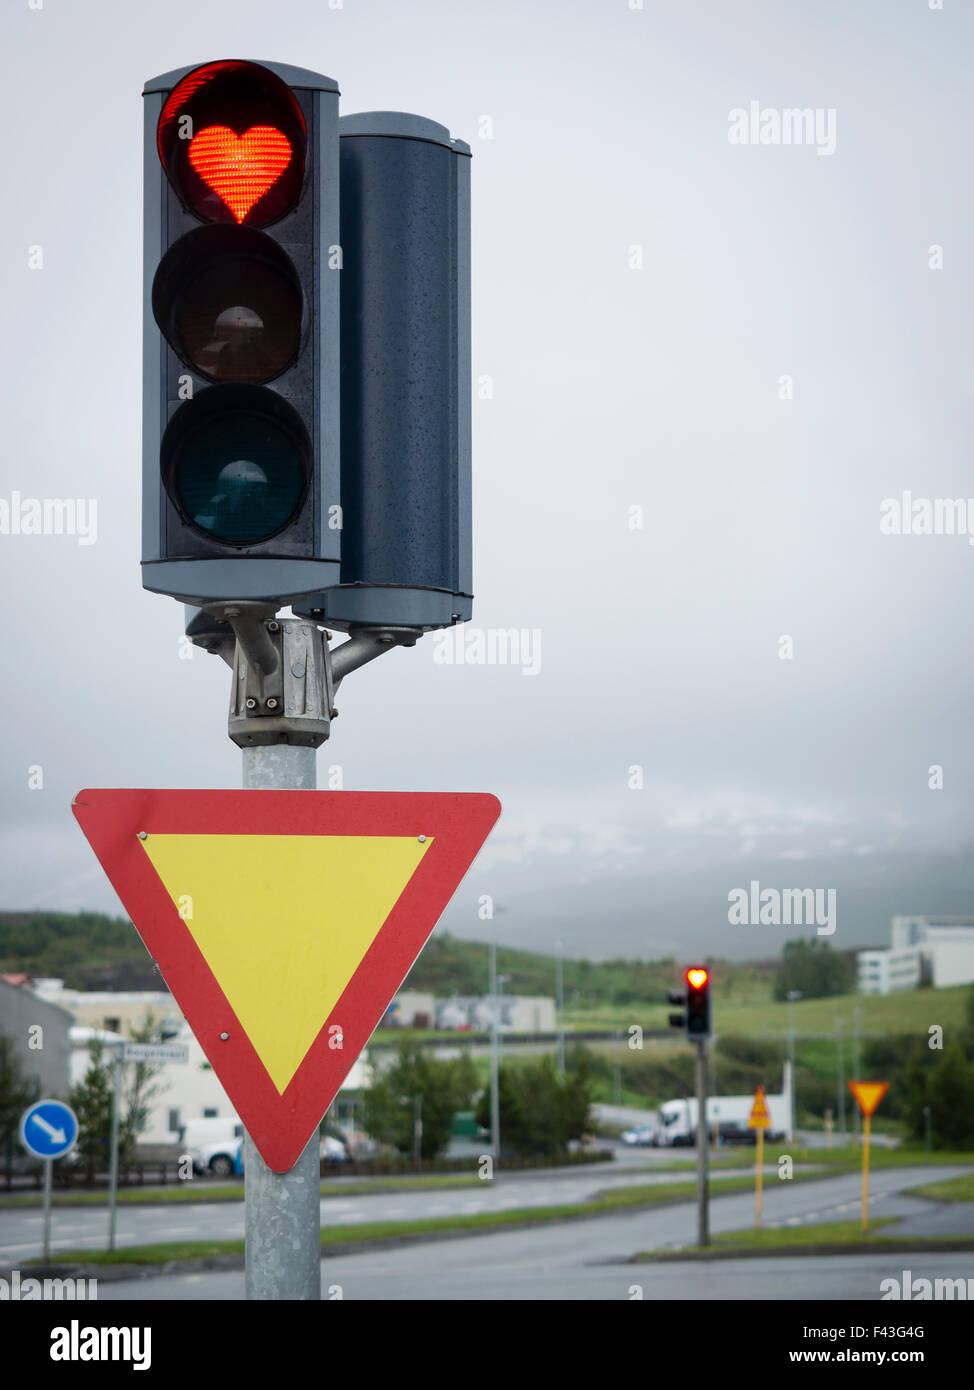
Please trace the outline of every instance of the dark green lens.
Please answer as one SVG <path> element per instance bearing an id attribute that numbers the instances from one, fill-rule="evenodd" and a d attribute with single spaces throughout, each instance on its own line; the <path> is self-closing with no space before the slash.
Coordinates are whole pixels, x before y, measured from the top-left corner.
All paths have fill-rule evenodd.
<path id="1" fill-rule="evenodd" d="M 175 463 L 173 482 L 178 506 L 197 528 L 228 544 L 244 545 L 267 538 L 285 526 L 300 506 L 305 486 L 305 467 L 296 442 L 276 422 L 253 413 L 214 416 L 186 439 Z"/>

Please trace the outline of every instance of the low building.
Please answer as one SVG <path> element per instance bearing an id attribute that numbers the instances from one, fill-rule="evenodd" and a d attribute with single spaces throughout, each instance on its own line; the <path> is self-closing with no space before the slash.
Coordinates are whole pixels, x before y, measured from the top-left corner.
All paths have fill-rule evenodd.
<path id="1" fill-rule="evenodd" d="M 22 1073 L 32 1085 L 36 1096 L 66 1099 L 70 1084 L 70 1057 L 71 1049 L 69 1033 L 74 1019 L 67 1010 L 40 997 L 33 987 L 34 982 L 29 975 L 0 976 L 0 1035 L 9 1038 Z"/>
<path id="2" fill-rule="evenodd" d="M 861 992 L 887 994 L 895 991 L 915 988 L 922 983 L 931 983 L 937 988 L 974 983 L 974 917 L 896 916 L 891 922 L 891 947 L 887 950 L 871 950 L 858 953 L 859 988 Z"/>
<path id="3" fill-rule="evenodd" d="M 130 1037 L 133 1030 L 144 1026 L 148 1017 L 152 1019 L 161 1036 L 168 1037 L 181 1028 L 184 1018 L 170 991 L 84 991 L 66 988 L 62 980 L 53 977 L 37 979 L 36 990 L 38 996 L 69 1011 L 77 1024 Z"/>
<path id="4" fill-rule="evenodd" d="M 922 981 L 922 953 L 917 947 L 905 950 L 866 950 L 858 953 L 858 988 L 860 993 L 885 995 L 898 990 L 916 989 Z"/>
<path id="5" fill-rule="evenodd" d="M 933 985 L 937 988 L 974 983 L 974 942 L 941 940 L 934 943 L 923 953 L 929 957 Z"/>
<path id="6" fill-rule="evenodd" d="M 895 950 L 918 946 L 923 949 L 942 944 L 956 946 L 966 945 L 974 952 L 974 917 L 948 916 L 896 916 L 891 921 L 891 949 Z"/>
<path id="7" fill-rule="evenodd" d="M 415 991 L 401 991 L 394 998 L 390 1004 L 383 1019 L 383 1026 L 392 1027 L 407 1027 L 421 1029 L 430 1029 L 435 1026 L 436 1004 L 433 994 Z"/>
<path id="8" fill-rule="evenodd" d="M 235 1108 L 186 1021 L 167 1041 L 187 1046 L 188 1061 L 153 1064 L 157 1071 L 151 1082 L 156 1092 L 150 1099 L 147 1122 L 137 1141 L 144 1146 L 179 1145 L 186 1122 L 197 1119 L 237 1119 Z M 370 1083 L 367 1055 L 364 1051 L 352 1068 L 333 1104 L 332 1111 L 340 1128 L 352 1128 L 360 1122 L 361 1103 L 360 1094 Z M 90 1043 L 96 1038 L 108 1046 L 121 1040 L 114 1032 L 78 1026 L 71 1030 L 74 1049 L 72 1061 L 72 1082 L 81 1081 L 91 1064 Z M 128 1063 L 125 1070 L 130 1073 L 136 1064 Z"/>
<path id="9" fill-rule="evenodd" d="M 460 996 L 437 1002 L 436 1017 L 436 1028 L 481 1031 L 487 1031 L 495 1025 L 501 1030 L 522 1033 L 550 1033 L 555 1031 L 556 1025 L 555 1001 L 552 997 L 503 994 L 483 996 Z"/>

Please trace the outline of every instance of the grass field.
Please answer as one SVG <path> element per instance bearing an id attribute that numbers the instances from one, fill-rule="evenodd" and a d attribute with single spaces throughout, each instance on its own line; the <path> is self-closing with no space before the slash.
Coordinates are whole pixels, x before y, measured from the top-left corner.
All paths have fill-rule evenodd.
<path id="1" fill-rule="evenodd" d="M 854 1020 L 853 1009 L 859 1009 L 862 1036 L 909 1034 L 922 1037 L 933 1023 L 947 1030 L 963 1025 L 965 1002 L 970 986 L 906 991 L 884 996 L 855 994 L 796 1001 L 793 1005 L 773 1000 L 770 986 L 757 980 L 737 997 L 721 998 L 719 992 L 713 1003 L 713 1024 L 716 1034 L 741 1035 L 757 1038 L 787 1038 L 790 1010 L 797 1036 L 835 1035 L 836 1019 L 842 1020 L 846 1037 L 851 1034 Z M 571 1028 L 616 1028 L 623 1036 L 632 1024 L 654 1029 L 666 1028 L 670 1005 L 609 1005 L 577 1011 L 566 1010 L 566 1020 Z"/>
<path id="2" fill-rule="evenodd" d="M 941 1201 L 974 1201 L 974 1168 L 971 1173 L 957 1178 L 910 1189 L 911 1195 L 917 1195 Z"/>

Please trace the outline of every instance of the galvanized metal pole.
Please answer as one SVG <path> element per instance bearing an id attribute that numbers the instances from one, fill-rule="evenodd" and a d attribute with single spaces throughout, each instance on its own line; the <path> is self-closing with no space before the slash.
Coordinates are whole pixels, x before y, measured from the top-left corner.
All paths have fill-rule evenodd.
<path id="1" fill-rule="evenodd" d="M 109 1228 L 108 1251 L 114 1251 L 116 1240 L 118 1176 L 119 1164 L 119 1137 L 121 1098 L 122 1054 L 123 1043 L 113 1043 L 114 1058 L 113 1099 L 111 1120 L 109 1198 Z"/>
<path id="2" fill-rule="evenodd" d="M 245 1195 L 245 1283 L 247 1300 L 320 1300 L 321 1288 L 319 1135 L 316 1130 L 294 1167 L 284 1175 L 273 1172 L 263 1161 L 248 1134 L 245 1138 L 244 1155 Z M 258 790 L 314 790 L 316 749 L 282 744 L 243 748 L 243 787 Z"/>
<path id="3" fill-rule="evenodd" d="M 698 1183 L 698 1246 L 703 1247 L 710 1245 L 709 1224 L 708 1135 L 706 1114 L 707 1088 L 706 1065 L 707 1061 L 706 1040 L 700 1037 L 697 1041 L 697 1084 L 698 1106 L 697 1137 Z"/>
<path id="4" fill-rule="evenodd" d="M 45 1158 L 44 1163 L 44 1189 L 43 1202 L 44 1206 L 43 1221 L 43 1259 L 45 1266 L 49 1263 L 50 1257 L 51 1212 L 52 1204 L 52 1176 L 53 1162 L 52 1158 Z"/>

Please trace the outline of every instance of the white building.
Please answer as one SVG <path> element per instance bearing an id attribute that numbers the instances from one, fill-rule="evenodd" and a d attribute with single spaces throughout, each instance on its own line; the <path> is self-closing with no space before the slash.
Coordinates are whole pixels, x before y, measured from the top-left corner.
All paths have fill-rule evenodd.
<path id="1" fill-rule="evenodd" d="M 917 947 L 906 950 L 867 950 L 858 953 L 858 988 L 860 993 L 885 995 L 898 990 L 915 989 L 921 983 L 922 953 Z"/>
<path id="2" fill-rule="evenodd" d="M 431 1029 L 434 1025 L 436 1002 L 432 993 L 413 991 L 399 991 L 391 1002 L 382 1021 L 382 1026 L 393 1027 L 413 1027 L 419 1029 Z"/>
<path id="3" fill-rule="evenodd" d="M 974 917 L 898 916 L 891 919 L 891 949 L 858 952 L 859 988 L 861 992 L 883 994 L 916 987 L 925 978 L 937 988 L 974 983 Z"/>
<path id="4" fill-rule="evenodd" d="M 60 981 L 44 981 L 48 996 L 73 1013 L 77 1023 L 70 1031 L 71 1046 L 70 1077 L 72 1086 L 83 1079 L 91 1064 L 90 1044 L 95 1038 L 107 1046 L 129 1037 L 129 1026 L 143 1024 L 147 1009 L 160 1024 L 167 1041 L 188 1047 L 188 1062 L 161 1062 L 151 1084 L 159 1090 L 150 1103 L 148 1122 L 138 1141 L 142 1145 L 176 1145 L 186 1120 L 202 1118 L 237 1118 L 233 1105 L 172 996 L 167 993 L 89 993 L 64 989 Z M 332 1115 L 342 1128 L 350 1128 L 358 1110 L 342 1093 L 365 1089 L 372 1083 L 366 1052 L 362 1053 L 348 1074 L 333 1105 Z M 125 1064 L 124 1087 L 136 1064 Z"/>
<path id="5" fill-rule="evenodd" d="M 552 997 L 505 994 L 490 996 L 457 996 L 451 999 L 437 1002 L 436 1023 L 438 1028 L 472 1029 L 487 1032 L 496 1020 L 499 1030 L 521 1033 L 550 1033 L 555 1031 L 556 1025 L 555 1001 Z"/>
<path id="6" fill-rule="evenodd" d="M 891 932 L 891 948 L 895 950 L 913 946 L 930 947 L 940 944 L 965 944 L 974 949 L 974 917 L 928 916 L 897 916 L 892 919 Z"/>

